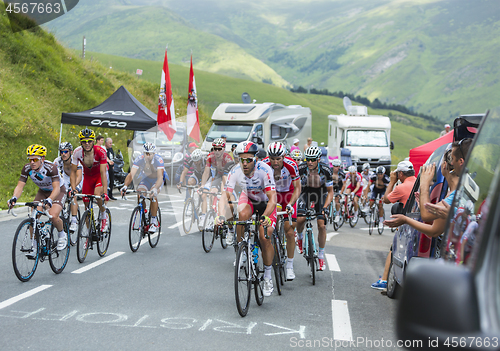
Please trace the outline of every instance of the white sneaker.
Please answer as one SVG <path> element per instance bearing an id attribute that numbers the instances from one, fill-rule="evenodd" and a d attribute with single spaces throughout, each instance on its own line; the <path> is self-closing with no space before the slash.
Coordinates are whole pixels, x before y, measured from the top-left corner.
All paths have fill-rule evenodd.
<path id="1" fill-rule="evenodd" d="M 338 223 L 340 222 L 340 215 L 336 215 L 335 218 L 335 222 Z"/>
<path id="2" fill-rule="evenodd" d="M 232 245 L 233 243 L 234 232 L 234 228 L 233 227 L 233 231 L 229 230 L 228 231 L 226 235 L 226 241 L 227 245 Z"/>
<path id="3" fill-rule="evenodd" d="M 205 218 L 206 214 L 201 214 L 199 217 L 199 222 L 201 226 L 203 226 L 205 221 Z"/>
<path id="4" fill-rule="evenodd" d="M 69 230 L 71 232 L 76 232 L 78 229 L 78 224 L 75 220 L 75 222 L 71 222 L 71 224 Z"/>
<path id="5" fill-rule="evenodd" d="M 287 268 L 286 271 L 286 280 L 289 281 L 293 280 L 295 277 L 295 276 L 293 268 Z"/>
<path id="6" fill-rule="evenodd" d="M 101 231 L 104 232 L 108 230 L 108 218 L 107 213 L 105 213 L 103 218 L 101 218 Z"/>
<path id="7" fill-rule="evenodd" d="M 27 258 L 34 259 L 36 258 L 37 252 L 37 244 L 36 240 L 32 240 L 32 245 L 30 251 L 29 251 L 25 254 Z"/>
<path id="8" fill-rule="evenodd" d="M 152 223 L 149 227 L 149 233 L 156 233 L 158 229 L 158 225 L 156 223 Z"/>
<path id="9" fill-rule="evenodd" d="M 379 219 L 378 227 L 381 228 L 384 226 L 383 221 L 385 220 L 383 219 L 385 218 L 381 217 Z"/>
<path id="10" fill-rule="evenodd" d="M 272 279 L 270 279 L 264 278 L 263 296 L 268 297 L 272 295 L 274 289 Z"/>
<path id="11" fill-rule="evenodd" d="M 67 236 L 65 232 L 64 235 L 65 236 L 58 238 L 57 246 L 57 250 L 60 251 L 64 250 L 66 248 L 67 244 Z"/>

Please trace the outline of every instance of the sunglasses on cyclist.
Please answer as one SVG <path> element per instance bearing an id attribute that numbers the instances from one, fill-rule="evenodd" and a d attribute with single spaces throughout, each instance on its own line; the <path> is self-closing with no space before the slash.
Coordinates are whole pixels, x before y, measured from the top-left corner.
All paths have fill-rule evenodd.
<path id="1" fill-rule="evenodd" d="M 318 160 L 317 158 L 306 158 L 306 162 L 314 162 Z"/>
<path id="2" fill-rule="evenodd" d="M 69 150 L 63 150 L 59 152 L 61 153 L 59 154 L 65 154 L 69 153 Z"/>
<path id="3" fill-rule="evenodd" d="M 221 151 L 224 149 L 220 148 L 214 148 L 214 151 Z"/>
<path id="4" fill-rule="evenodd" d="M 250 163 L 254 162 L 254 158 L 241 158 L 240 161 L 242 163 Z"/>
<path id="5" fill-rule="evenodd" d="M 33 162 L 35 163 L 41 160 L 42 159 L 38 157 L 30 158 L 28 156 L 28 159 L 30 163 Z"/>
<path id="6" fill-rule="evenodd" d="M 81 143 L 84 144 L 89 144 L 94 142 L 94 140 L 92 139 L 88 139 L 90 140 L 82 140 Z"/>

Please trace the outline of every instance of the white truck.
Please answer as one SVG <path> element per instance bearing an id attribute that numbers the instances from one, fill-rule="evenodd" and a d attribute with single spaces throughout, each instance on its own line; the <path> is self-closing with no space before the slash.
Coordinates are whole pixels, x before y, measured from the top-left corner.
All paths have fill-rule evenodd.
<path id="1" fill-rule="evenodd" d="M 293 139 L 297 138 L 304 142 L 311 136 L 312 128 L 312 114 L 310 108 L 297 105 L 286 106 L 278 103 L 222 103 L 217 107 L 212 116 L 213 124 L 207 134 L 202 146 L 202 150 L 206 151 L 210 151 L 213 140 L 226 134 L 226 150 L 230 150 L 232 144 L 248 140 L 252 141 L 258 144 L 261 148 L 265 148 L 269 143 L 276 141 L 281 141 L 291 147 Z"/>
<path id="2" fill-rule="evenodd" d="M 345 96 L 344 101 L 344 105 L 348 115 L 329 115 L 328 138 L 328 156 L 341 159 L 341 149 L 350 149 L 352 162 L 360 171 L 363 163 L 369 163 L 372 169 L 378 166 L 384 166 L 389 174 L 391 162 L 391 151 L 395 146 L 390 140 L 391 123 L 389 117 L 378 115 L 368 115 L 366 106 L 352 106 L 349 99 Z"/>

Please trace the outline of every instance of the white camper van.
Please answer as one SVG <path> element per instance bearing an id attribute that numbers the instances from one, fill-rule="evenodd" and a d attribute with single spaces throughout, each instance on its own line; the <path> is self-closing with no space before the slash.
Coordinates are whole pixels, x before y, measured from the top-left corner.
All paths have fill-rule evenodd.
<path id="1" fill-rule="evenodd" d="M 297 105 L 286 106 L 278 103 L 222 103 L 217 107 L 212 116 L 213 124 L 207 134 L 202 147 L 203 151 L 210 151 L 213 140 L 220 137 L 225 134 L 227 138 L 226 149 L 230 150 L 232 144 L 241 142 L 246 140 L 250 140 L 256 143 L 264 149 L 269 143 L 276 141 L 281 141 L 290 146 L 292 145 L 292 140 L 296 138 L 304 141 L 311 136 L 312 128 L 312 114 L 310 108 Z"/>
<path id="2" fill-rule="evenodd" d="M 368 115 L 366 106 L 352 106 L 349 99 L 345 96 L 344 101 L 344 105 L 348 115 L 329 115 L 328 144 L 328 155 L 334 157 L 341 159 L 341 149 L 344 148 L 350 150 L 351 154 L 352 163 L 358 166 L 358 170 L 361 170 L 362 164 L 368 162 L 373 169 L 379 166 L 385 166 L 387 173 L 390 171 L 391 157 L 391 150 L 394 146 L 390 139 L 391 123 L 389 118 L 385 116 L 375 115 Z"/>

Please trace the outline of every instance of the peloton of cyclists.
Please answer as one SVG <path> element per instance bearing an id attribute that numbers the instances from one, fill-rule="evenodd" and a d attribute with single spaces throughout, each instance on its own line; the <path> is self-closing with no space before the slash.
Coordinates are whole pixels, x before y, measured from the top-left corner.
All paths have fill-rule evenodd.
<path id="1" fill-rule="evenodd" d="M 352 165 L 348 167 L 348 172 L 346 176 L 346 181 L 343 186 L 342 192 L 347 195 L 354 194 L 353 202 L 354 206 L 354 216 L 357 216 L 359 207 L 359 199 L 362 194 L 362 178 L 361 174 L 357 171 L 356 166 Z"/>
<path id="2" fill-rule="evenodd" d="M 273 169 L 277 195 L 277 203 L 281 205 L 282 209 L 286 209 L 288 215 L 292 216 L 293 225 L 290 225 L 288 219 L 285 223 L 285 230 L 287 242 L 287 253 L 286 280 L 293 280 L 295 276 L 293 269 L 293 262 L 295 247 L 294 231 L 297 218 L 297 208 L 296 203 L 301 193 L 301 185 L 298 167 L 295 161 L 289 157 L 285 156 L 286 152 L 286 148 L 284 144 L 280 142 L 273 142 L 268 147 L 268 157 L 262 161 Z M 297 148 L 296 150 L 300 152 Z"/>
<path id="3" fill-rule="evenodd" d="M 95 145 L 95 134 L 93 130 L 86 128 L 79 132 L 80 146 L 75 149 L 72 156 L 70 181 L 71 185 L 71 196 L 76 193 L 78 182 L 78 167 L 80 163 L 83 167 L 84 178 L 82 186 L 82 194 L 102 196 L 96 200 L 100 210 L 101 230 L 106 231 L 108 227 L 108 219 L 103 200 L 108 201 L 107 190 L 107 156 L 102 147 Z M 84 198 L 87 207 L 89 201 Z"/>
<path id="4" fill-rule="evenodd" d="M 158 205 L 157 196 L 163 185 L 164 160 L 156 152 L 156 147 L 154 143 L 146 142 L 143 146 L 143 154 L 137 157 L 134 161 L 131 171 L 127 176 L 125 180 L 124 185 L 120 190 L 122 196 L 125 194 L 129 184 L 136 178 L 136 189 L 138 193 L 137 198 L 139 203 L 140 197 L 140 192 L 144 192 L 151 191 L 150 199 L 151 199 L 150 205 L 151 221 L 149 232 L 154 234 L 158 229 L 158 218 L 157 220 Z"/>
<path id="5" fill-rule="evenodd" d="M 66 189 L 63 182 L 60 181 L 60 176 L 56 165 L 49 161 L 45 160 L 47 150 L 45 146 L 34 144 L 28 147 L 26 152 L 28 163 L 23 166 L 19 180 L 12 197 L 7 202 L 9 208 L 13 207 L 22 193 L 29 177 L 39 188 L 34 200 L 40 202 L 38 210 L 43 211 L 48 207 L 50 216 L 52 216 L 51 220 L 58 232 L 58 237 L 57 250 L 61 251 L 65 249 L 67 244 L 67 235 L 63 229 L 63 223 L 59 215 L 62 209 L 66 193 Z M 35 258 L 37 254 L 37 244 L 36 240 L 33 236 L 31 250 L 26 253 L 27 257 Z"/>
<path id="6" fill-rule="evenodd" d="M 322 213 L 317 216 L 318 236 L 319 249 L 318 253 L 319 265 L 319 270 L 323 271 L 326 267 L 324 259 L 324 251 L 326 243 L 326 217 L 328 213 L 328 208 L 333 198 L 333 189 L 332 172 L 328 164 L 320 162 L 321 150 L 316 146 L 311 146 L 304 152 L 306 162 L 299 165 L 299 174 L 301 178 L 301 194 L 298 203 L 298 214 L 304 214 L 311 207 L 311 203 L 315 202 L 315 213 Z M 297 217 L 298 243 L 299 249 L 302 253 L 302 246 L 303 232 L 305 224 L 305 217 Z"/>
<path id="7" fill-rule="evenodd" d="M 227 219 L 223 214 L 229 214 L 228 202 L 230 195 L 238 185 L 242 190 L 238 203 L 238 216 L 239 220 L 247 220 L 251 218 L 254 213 L 259 213 L 262 224 L 259 229 L 259 239 L 264 265 L 264 281 L 263 296 L 270 296 L 274 289 L 271 275 L 272 263 L 274 255 L 274 250 L 271 241 L 271 236 L 276 223 L 276 188 L 272 169 L 262 161 L 256 161 L 256 154 L 258 151 L 258 146 L 252 142 L 248 141 L 244 141 L 237 146 L 235 150 L 240 158 L 240 163 L 229 172 L 225 189 L 223 189 L 219 203 L 219 215 L 215 220 L 215 225 L 220 225 Z M 243 234 L 243 227 L 238 225 L 237 232 L 237 238 L 240 242 Z M 267 239 L 264 233 L 264 226 L 267 227 Z"/>
<path id="8" fill-rule="evenodd" d="M 345 179 L 345 174 L 341 167 L 341 162 L 339 158 L 332 160 L 332 181 L 335 199 L 335 205 L 336 211 L 335 222 L 338 223 L 340 222 L 340 208 L 341 190 L 343 186 Z"/>
<path id="9" fill-rule="evenodd" d="M 374 203 L 377 198 L 383 199 L 387 186 L 390 182 L 390 178 L 387 176 L 385 167 L 379 166 L 376 170 L 376 174 L 372 175 L 370 179 L 369 187 L 365 191 L 365 196 L 370 189 L 371 194 L 369 202 L 369 206 L 372 207 Z M 383 200 L 378 205 L 378 211 L 380 220 L 379 225 L 381 226 L 383 225 L 384 217 Z"/>
<path id="10" fill-rule="evenodd" d="M 191 185 L 194 186 L 200 184 L 203 174 L 205 170 L 205 161 L 203 158 L 203 152 L 199 149 L 194 149 L 190 155 L 186 154 L 184 159 L 183 170 L 180 177 L 180 181 L 177 185 L 178 188 L 186 184 L 186 179 L 187 177 L 187 185 Z"/>

